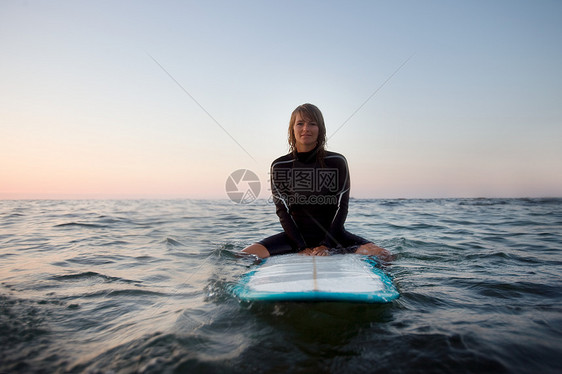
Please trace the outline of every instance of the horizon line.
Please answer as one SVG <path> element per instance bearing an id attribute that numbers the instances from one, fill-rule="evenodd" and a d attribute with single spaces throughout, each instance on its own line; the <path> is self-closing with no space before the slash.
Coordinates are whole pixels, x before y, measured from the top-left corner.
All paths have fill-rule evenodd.
<path id="1" fill-rule="evenodd" d="M 215 200 L 219 200 L 230 201 L 229 196 L 221 197 L 209 197 L 162 195 L 142 195 L 136 196 L 134 195 L 126 196 L 77 194 L 47 194 L 34 196 L 4 196 L 0 193 L 0 201 L 73 201 L 88 200 L 92 201 L 117 200 L 206 200 L 210 201 Z M 510 199 L 514 200 L 531 199 L 562 199 L 562 196 L 547 196 L 549 195 L 535 196 L 530 195 L 526 196 L 445 196 L 437 197 L 433 196 L 403 197 L 357 197 L 351 196 L 349 200 L 447 200 L 468 199 L 475 200 L 498 199 Z M 245 204 L 240 204 L 233 202 L 236 205 L 251 205 L 255 202 L 260 201 L 268 201 L 270 198 L 258 198 L 252 202 Z"/>

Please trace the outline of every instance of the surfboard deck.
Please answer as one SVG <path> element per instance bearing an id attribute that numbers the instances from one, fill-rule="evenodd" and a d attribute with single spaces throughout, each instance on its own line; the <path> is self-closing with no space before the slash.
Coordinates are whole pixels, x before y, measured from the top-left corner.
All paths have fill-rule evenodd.
<path id="1" fill-rule="evenodd" d="M 254 270 L 244 275 L 233 288 L 234 294 L 242 300 L 249 301 L 335 301 L 381 303 L 389 302 L 399 297 L 399 293 L 388 276 L 378 268 L 374 267 L 373 260 L 365 256 L 351 254 L 327 256 L 305 256 L 293 254 L 268 257 Z"/>

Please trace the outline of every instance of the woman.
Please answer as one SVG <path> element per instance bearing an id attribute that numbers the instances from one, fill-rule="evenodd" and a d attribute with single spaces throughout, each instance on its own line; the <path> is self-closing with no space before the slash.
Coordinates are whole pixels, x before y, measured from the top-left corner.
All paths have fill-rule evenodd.
<path id="1" fill-rule="evenodd" d="M 322 114 L 318 108 L 311 104 L 303 104 L 295 109 L 291 116 L 288 133 L 290 148 L 290 153 L 275 160 L 271 167 L 271 188 L 277 214 L 284 231 L 245 248 L 243 252 L 265 258 L 274 255 L 297 252 L 301 254 L 326 256 L 332 253 L 354 253 L 368 255 L 376 255 L 388 260 L 392 257 L 389 252 L 360 237 L 346 231 L 344 225 L 348 210 L 350 182 L 346 158 L 339 154 L 325 150 L 326 130 Z"/>

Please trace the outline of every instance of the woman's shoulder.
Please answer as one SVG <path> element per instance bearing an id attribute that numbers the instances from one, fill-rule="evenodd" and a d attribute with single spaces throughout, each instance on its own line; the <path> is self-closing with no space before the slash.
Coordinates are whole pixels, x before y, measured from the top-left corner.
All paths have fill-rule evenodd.
<path id="1" fill-rule="evenodd" d="M 294 155 L 291 153 L 284 155 L 279 157 L 272 162 L 271 166 L 274 167 L 277 165 L 287 163 L 294 161 Z"/>
<path id="2" fill-rule="evenodd" d="M 345 163 L 347 163 L 346 157 L 341 154 L 336 152 L 326 151 L 325 150 L 325 154 L 324 158 L 326 161 L 331 160 L 338 162 L 336 161 L 341 161 Z"/>
<path id="3" fill-rule="evenodd" d="M 339 157 L 345 159 L 345 158 L 342 154 L 335 152 L 326 150 L 325 153 L 325 157 Z"/>

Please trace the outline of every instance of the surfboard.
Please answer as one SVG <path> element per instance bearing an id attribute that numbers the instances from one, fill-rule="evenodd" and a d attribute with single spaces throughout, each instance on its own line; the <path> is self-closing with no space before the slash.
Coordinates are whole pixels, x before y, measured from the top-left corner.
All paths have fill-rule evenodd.
<path id="1" fill-rule="evenodd" d="M 380 303 L 389 302 L 399 297 L 399 293 L 389 277 L 381 270 L 375 267 L 375 261 L 369 257 L 360 255 L 350 254 L 327 256 L 305 256 L 294 254 L 268 257 L 255 269 L 244 275 L 233 288 L 234 294 L 243 301 L 338 301 Z"/>

